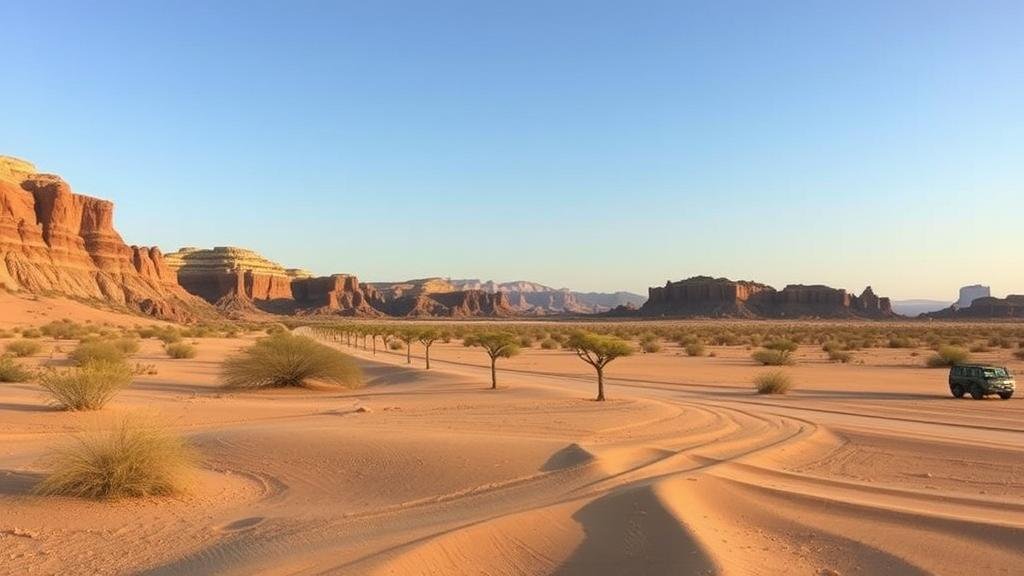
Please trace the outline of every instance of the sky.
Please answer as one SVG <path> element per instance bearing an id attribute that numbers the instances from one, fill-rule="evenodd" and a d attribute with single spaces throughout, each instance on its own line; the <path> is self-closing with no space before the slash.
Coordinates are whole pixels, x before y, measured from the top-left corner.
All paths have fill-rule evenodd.
<path id="1" fill-rule="evenodd" d="M 821 283 L 858 291 L 869 284 L 882 296 L 952 300 L 962 284 L 989 283 L 996 295 L 1024 292 L 1024 2 L 913 1 L 809 2 L 540 0 L 494 1 L 197 1 L 93 2 L 4 2 L 4 54 L 0 83 L 0 153 L 24 158 L 66 179 L 76 191 L 116 202 L 115 225 L 129 243 L 162 247 L 231 245 L 252 248 L 287 266 L 381 281 L 434 276 L 533 281 L 585 291 L 634 291 L 695 275 L 727 276 L 775 285 Z"/>

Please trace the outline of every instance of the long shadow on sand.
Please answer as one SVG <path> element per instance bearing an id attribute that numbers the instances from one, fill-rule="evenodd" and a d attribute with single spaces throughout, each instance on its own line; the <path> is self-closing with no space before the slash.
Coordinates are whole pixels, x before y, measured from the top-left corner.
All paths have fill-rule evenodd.
<path id="1" fill-rule="evenodd" d="M 680 521 L 668 511 L 650 486 L 637 489 L 630 489 L 601 498 L 584 506 L 573 515 L 573 519 L 581 524 L 585 533 L 585 539 L 565 562 L 552 573 L 558 576 L 587 576 L 595 574 L 717 574 L 716 565 L 704 549 Z"/>
<path id="2" fill-rule="evenodd" d="M 11 470 L 0 470 L 0 495 L 11 496 L 15 496 L 30 495 L 35 486 L 45 477 L 42 474 Z"/>
<path id="3" fill-rule="evenodd" d="M 0 411 L 9 410 L 7 411 L 24 412 L 56 412 L 58 409 L 45 403 L 31 404 L 0 402 Z"/>

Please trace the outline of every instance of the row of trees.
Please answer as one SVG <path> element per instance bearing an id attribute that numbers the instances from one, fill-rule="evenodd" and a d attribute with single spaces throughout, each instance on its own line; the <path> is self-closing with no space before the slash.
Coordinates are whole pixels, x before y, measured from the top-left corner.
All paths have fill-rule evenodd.
<path id="1" fill-rule="evenodd" d="M 521 350 L 522 335 L 513 331 L 488 328 L 471 330 L 460 329 L 450 330 L 424 326 L 352 323 L 340 325 L 319 325 L 306 327 L 316 336 L 322 339 L 362 348 L 376 355 L 378 338 L 386 349 L 392 340 L 402 342 L 405 348 L 407 365 L 412 363 L 411 347 L 418 342 L 424 349 L 425 369 L 430 369 L 430 348 L 438 341 L 449 342 L 460 337 L 464 346 L 482 348 L 490 359 L 491 389 L 497 389 L 497 360 L 516 356 Z M 635 348 L 627 341 L 612 334 L 601 334 L 580 330 L 573 330 L 566 337 L 562 346 L 573 351 L 582 360 L 594 368 L 597 378 L 597 401 L 605 401 L 604 374 L 606 366 L 615 359 L 633 354 Z"/>

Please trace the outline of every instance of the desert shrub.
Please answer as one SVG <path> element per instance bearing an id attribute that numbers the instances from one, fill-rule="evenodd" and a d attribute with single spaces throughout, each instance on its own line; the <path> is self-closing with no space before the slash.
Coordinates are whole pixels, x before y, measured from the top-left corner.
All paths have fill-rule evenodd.
<path id="1" fill-rule="evenodd" d="M 401 350 L 405 348 L 404 344 L 400 340 L 394 339 L 388 340 L 388 348 L 394 351 Z"/>
<path id="2" fill-rule="evenodd" d="M 705 355 L 706 349 L 703 343 L 698 341 L 696 342 L 691 342 L 685 346 L 685 351 L 688 356 L 695 357 L 701 356 Z"/>
<path id="3" fill-rule="evenodd" d="M 62 370 L 50 370 L 42 373 L 40 377 L 40 385 L 52 396 L 54 405 L 66 410 L 97 410 L 103 407 L 116 393 L 130 384 L 133 376 L 132 370 L 123 362 L 113 362 L 101 360 L 93 360 L 80 367 Z"/>
<path id="4" fill-rule="evenodd" d="M 822 350 L 827 353 L 831 353 L 837 351 L 842 350 L 843 346 L 838 341 L 834 340 L 829 340 L 824 342 L 822 346 Z"/>
<path id="5" fill-rule="evenodd" d="M 559 343 L 554 339 L 549 337 L 541 341 L 540 346 L 542 349 L 549 350 L 557 349 L 559 347 Z"/>
<path id="6" fill-rule="evenodd" d="M 135 364 L 132 370 L 134 375 L 156 375 L 158 372 L 156 365 L 150 364 L 135 363 Z"/>
<path id="7" fill-rule="evenodd" d="M 177 359 L 185 359 L 194 358 L 197 353 L 196 347 L 194 345 L 182 342 L 178 342 L 165 345 L 165 352 L 170 358 Z"/>
<path id="8" fill-rule="evenodd" d="M 752 358 L 757 362 L 763 365 L 770 366 L 777 366 L 790 365 L 794 363 L 791 353 L 784 350 L 764 349 L 756 351 L 752 354 Z"/>
<path id="9" fill-rule="evenodd" d="M 51 469 L 46 477 L 36 488 L 37 494 L 70 496 L 95 499 L 109 499 L 171 495 L 183 491 L 198 459 L 196 453 L 184 440 L 160 427 L 147 424 L 139 419 L 125 418 L 112 430 L 78 436 L 68 445 L 56 451 L 51 458 Z"/>
<path id="10" fill-rule="evenodd" d="M 138 339 L 131 337 L 121 337 L 111 341 L 112 344 L 125 355 L 130 355 L 138 352 L 140 345 Z"/>
<path id="11" fill-rule="evenodd" d="M 182 339 L 181 333 L 175 328 L 161 330 L 156 336 L 156 338 L 165 344 L 170 344 L 178 342 Z"/>
<path id="12" fill-rule="evenodd" d="M 57 339 L 78 339 L 84 336 L 87 332 L 87 328 L 68 319 L 62 319 L 64 320 L 54 321 L 42 326 L 39 330 L 45 335 Z"/>
<path id="13" fill-rule="evenodd" d="M 912 343 L 909 338 L 903 337 L 894 337 L 889 339 L 888 343 L 888 347 L 896 349 L 903 348 L 908 348 L 912 347 Z"/>
<path id="14" fill-rule="evenodd" d="M 947 367 L 968 362 L 970 359 L 970 353 L 966 350 L 960 347 L 947 345 L 939 346 L 937 353 L 927 359 L 926 363 L 928 367 L 935 368 Z"/>
<path id="15" fill-rule="evenodd" d="M 776 340 L 773 340 L 765 344 L 764 348 L 770 350 L 791 353 L 797 350 L 798 345 L 795 341 L 786 339 L 780 339 Z"/>
<path id="16" fill-rule="evenodd" d="M 280 334 L 262 339 L 240 353 L 224 361 L 221 375 L 222 383 L 226 388 L 243 389 L 252 389 L 276 387 L 303 386 L 310 379 L 322 380 L 349 387 L 355 387 L 361 384 L 362 378 L 360 370 L 351 358 L 335 349 L 303 336 L 295 336 L 287 333 Z"/>
<path id="17" fill-rule="evenodd" d="M 22 339 L 10 342 L 6 345 L 5 350 L 8 353 L 16 357 L 27 357 L 39 353 L 42 349 L 42 344 L 33 340 L 26 340 Z"/>
<path id="18" fill-rule="evenodd" d="M 519 346 L 523 348 L 531 348 L 534 344 L 534 340 L 532 336 L 524 335 L 519 338 Z"/>
<path id="19" fill-rule="evenodd" d="M 850 352 L 846 351 L 837 350 L 833 350 L 828 352 L 828 357 L 830 361 L 835 362 L 844 363 L 848 363 L 852 360 L 853 356 Z"/>
<path id="20" fill-rule="evenodd" d="M 39 329 L 33 328 L 28 328 L 23 330 L 21 334 L 23 338 L 33 339 L 42 337 L 42 333 Z"/>
<path id="21" fill-rule="evenodd" d="M 289 332 L 288 327 L 281 323 L 273 323 L 265 328 L 266 335 L 275 335 Z"/>
<path id="22" fill-rule="evenodd" d="M 792 386 L 792 381 L 789 375 L 782 371 L 773 371 L 760 374 L 754 379 L 754 383 L 757 393 L 762 394 L 785 394 Z"/>
<path id="23" fill-rule="evenodd" d="M 975 344 L 970 347 L 969 350 L 972 353 L 984 353 L 990 351 L 989 347 L 985 344 L 978 343 L 980 344 Z"/>
<path id="24" fill-rule="evenodd" d="M 33 373 L 10 357 L 0 357 L 0 382 L 5 383 L 24 382 L 30 379 Z"/>
<path id="25" fill-rule="evenodd" d="M 97 340 L 89 340 L 79 344 L 69 357 L 76 365 L 82 366 L 94 362 L 104 362 L 109 364 L 120 363 L 124 361 L 125 355 L 123 351 L 113 342 Z"/>
<path id="26" fill-rule="evenodd" d="M 662 345 L 656 340 L 647 340 L 640 343 L 641 350 L 645 353 L 655 353 L 661 351 Z"/>

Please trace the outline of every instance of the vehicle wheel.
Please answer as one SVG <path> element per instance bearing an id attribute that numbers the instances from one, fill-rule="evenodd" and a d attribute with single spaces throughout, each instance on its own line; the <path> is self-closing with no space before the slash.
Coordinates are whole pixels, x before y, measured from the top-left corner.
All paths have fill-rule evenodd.
<path id="1" fill-rule="evenodd" d="M 965 390 L 961 384 L 954 384 L 951 388 L 952 395 L 956 398 L 962 398 L 965 394 Z"/>
<path id="2" fill-rule="evenodd" d="M 999 395 L 1001 399 L 1006 400 L 1010 399 L 1013 395 L 1013 392 L 1000 392 Z"/>
<path id="3" fill-rule="evenodd" d="M 970 394 L 972 398 L 976 400 L 980 400 L 984 398 L 984 393 L 980 386 L 976 385 L 972 385 L 970 390 Z"/>

